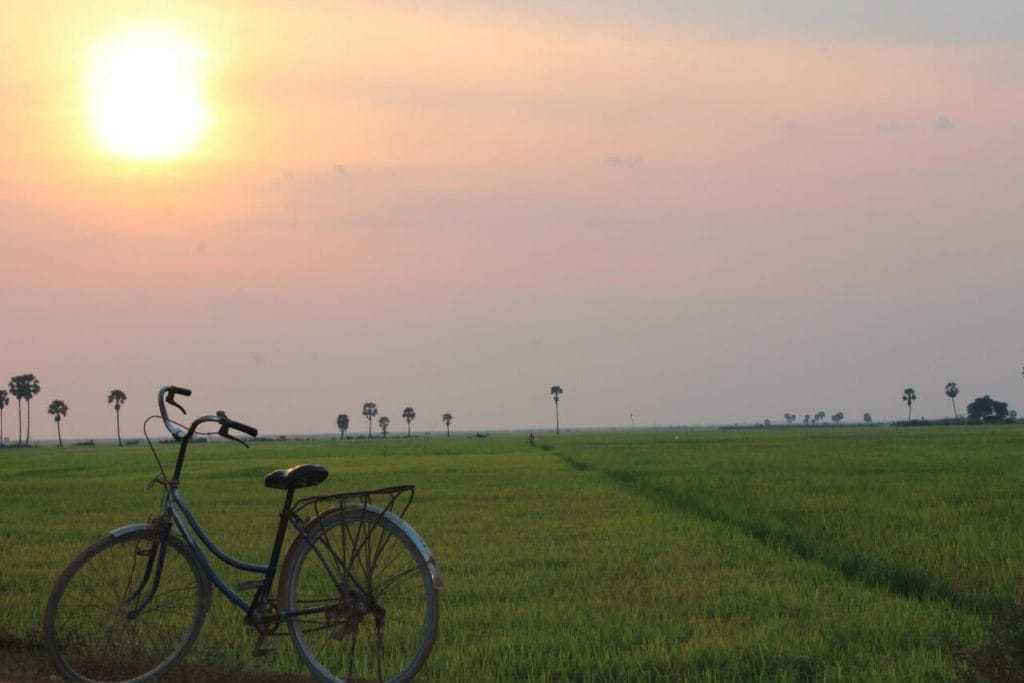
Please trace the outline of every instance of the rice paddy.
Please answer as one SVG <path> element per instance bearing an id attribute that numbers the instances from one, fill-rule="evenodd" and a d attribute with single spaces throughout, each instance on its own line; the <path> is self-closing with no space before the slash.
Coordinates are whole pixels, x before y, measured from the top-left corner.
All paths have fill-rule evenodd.
<path id="1" fill-rule="evenodd" d="M 1024 632 L 1023 433 L 1017 426 L 904 428 L 793 428 L 726 431 L 672 430 L 542 435 L 532 448 L 524 435 L 373 440 L 256 442 L 250 450 L 219 443 L 196 444 L 185 467 L 182 490 L 209 533 L 228 553 L 261 562 L 269 551 L 281 494 L 261 486 L 268 471 L 302 462 L 322 463 L 332 471 L 321 492 L 413 483 L 418 494 L 406 517 L 434 551 L 444 574 L 439 642 L 418 680 L 431 681 L 763 681 L 1019 680 L 1024 662 L 1012 646 Z M 56 575 L 82 548 L 113 527 L 146 519 L 159 505 L 158 492 L 144 490 L 156 468 L 145 446 L 0 450 L 3 561 L 0 565 L 0 677 L 45 678 L 49 671 L 39 646 L 42 610 Z M 190 681 L 246 670 L 250 675 L 307 676 L 285 637 L 273 657 L 252 658 L 253 635 L 225 599 L 218 597 L 186 665 Z M 225 572 L 230 583 L 250 578 Z"/>

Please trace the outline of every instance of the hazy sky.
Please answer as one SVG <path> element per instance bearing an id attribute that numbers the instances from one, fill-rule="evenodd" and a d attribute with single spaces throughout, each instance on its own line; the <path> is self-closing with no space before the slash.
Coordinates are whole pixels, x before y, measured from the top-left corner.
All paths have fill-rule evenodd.
<path id="1" fill-rule="evenodd" d="M 138 434 L 160 384 L 179 383 L 197 390 L 189 405 L 199 412 L 221 409 L 270 433 L 333 431 L 336 414 L 348 413 L 359 430 L 361 403 L 373 400 L 399 431 L 403 406 L 416 408 L 415 431 L 442 431 L 441 413 L 452 412 L 458 429 L 547 428 L 553 424 L 552 383 L 565 388 L 560 415 L 565 426 L 698 424 L 780 420 L 785 412 L 906 417 L 902 388 L 916 387 L 915 415 L 949 416 L 946 381 L 960 383 L 960 406 L 985 393 L 1024 410 L 1024 268 L 1024 3 L 1010 2 L 746 0 L 522 2 L 46 2 L 0 1 L 0 379 L 32 371 L 44 387 L 33 405 L 33 436 L 56 435 L 45 406 L 58 397 L 71 407 L 62 428 L 68 438 L 112 436 L 114 418 L 105 396 L 116 386 L 129 395 L 121 416 L 125 433 Z M 126 37 L 165 33 L 184 39 L 208 118 L 198 140 L 168 159 L 141 161 L 113 155 L 94 131 L 91 71 L 105 48 Z M 4 411 L 4 433 L 16 436 L 16 405 Z"/>

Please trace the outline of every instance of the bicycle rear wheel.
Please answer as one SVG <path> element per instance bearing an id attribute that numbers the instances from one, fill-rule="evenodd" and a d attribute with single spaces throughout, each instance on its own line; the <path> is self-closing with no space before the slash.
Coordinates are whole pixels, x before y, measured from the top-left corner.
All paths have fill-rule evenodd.
<path id="1" fill-rule="evenodd" d="M 312 521 L 306 530 L 307 538 L 297 538 L 290 549 L 283 568 L 279 592 L 279 605 L 286 616 L 294 645 L 304 663 L 323 681 L 350 683 L 369 681 L 409 681 L 424 664 L 437 637 L 439 576 L 430 553 L 409 526 L 398 517 L 370 505 L 333 510 Z"/>
<path id="2" fill-rule="evenodd" d="M 108 535 L 85 550 L 65 569 L 51 592 L 44 616 L 44 638 L 50 660 L 65 678 L 78 681 L 143 681 L 159 676 L 185 655 L 198 634 L 210 602 L 210 586 L 197 560 L 183 541 L 172 535 L 162 544 L 153 529 L 141 528 L 119 536 Z M 162 570 L 158 571 L 163 548 Z"/>

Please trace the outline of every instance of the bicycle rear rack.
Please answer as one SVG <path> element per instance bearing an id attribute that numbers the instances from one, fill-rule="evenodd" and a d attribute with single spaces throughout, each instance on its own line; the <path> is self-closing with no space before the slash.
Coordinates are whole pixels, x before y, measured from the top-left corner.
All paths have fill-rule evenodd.
<path id="1" fill-rule="evenodd" d="M 292 513 L 304 521 L 315 519 L 323 513 L 336 508 L 363 508 L 374 506 L 382 511 L 382 515 L 390 512 L 402 518 L 414 499 L 415 485 L 397 485 L 378 489 L 305 497 L 295 502 L 292 507 Z"/>

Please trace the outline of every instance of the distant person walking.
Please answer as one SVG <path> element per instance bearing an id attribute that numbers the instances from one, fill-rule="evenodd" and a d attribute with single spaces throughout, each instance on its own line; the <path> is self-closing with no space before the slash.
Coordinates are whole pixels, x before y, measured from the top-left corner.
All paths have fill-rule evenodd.
<path id="1" fill-rule="evenodd" d="M 535 437 L 534 433 L 531 432 L 529 436 L 529 442 L 531 447 L 535 447 Z"/>

